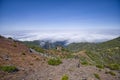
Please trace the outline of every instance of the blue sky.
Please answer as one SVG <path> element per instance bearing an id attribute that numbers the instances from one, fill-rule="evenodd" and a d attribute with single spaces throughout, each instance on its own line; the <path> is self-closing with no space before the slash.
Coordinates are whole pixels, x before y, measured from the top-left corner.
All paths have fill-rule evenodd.
<path id="1" fill-rule="evenodd" d="M 50 30 L 55 29 L 59 30 L 59 29 L 63 30 L 74 29 L 76 30 L 81 29 L 120 29 L 120 0 L 0 0 L 0 31 L 7 31 L 26 30 L 37 30 L 46 29 Z"/>
<path id="2" fill-rule="evenodd" d="M 2 35 L 6 37 L 13 37 L 14 39 L 23 40 L 30 40 L 28 41 L 35 40 L 44 40 L 49 39 L 53 41 L 62 40 L 68 40 L 68 43 L 77 42 L 99 42 L 109 40 L 117 37 L 120 36 L 120 0 L 0 0 L 0 35 Z"/>

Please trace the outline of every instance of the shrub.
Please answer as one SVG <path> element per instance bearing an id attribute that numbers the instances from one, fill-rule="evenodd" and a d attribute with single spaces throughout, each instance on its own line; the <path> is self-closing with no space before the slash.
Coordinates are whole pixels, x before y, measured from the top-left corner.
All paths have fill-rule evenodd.
<path id="1" fill-rule="evenodd" d="M 16 47 L 17 47 L 16 43 L 14 43 L 13 46 Z"/>
<path id="2" fill-rule="evenodd" d="M 107 67 L 110 68 L 112 70 L 119 70 L 120 68 L 119 64 L 111 64 Z"/>
<path id="3" fill-rule="evenodd" d="M 7 72 L 15 72 L 19 70 L 14 66 L 0 66 L 0 70 Z"/>
<path id="4" fill-rule="evenodd" d="M 22 52 L 22 55 L 26 55 L 25 52 Z"/>
<path id="5" fill-rule="evenodd" d="M 103 69 L 104 69 L 104 66 L 99 64 L 95 66 L 98 68 Z"/>
<path id="6" fill-rule="evenodd" d="M 116 75 L 114 72 L 110 71 L 104 73 L 109 74 L 113 76 L 117 76 Z"/>
<path id="7" fill-rule="evenodd" d="M 69 79 L 68 75 L 64 75 L 61 80 L 68 80 Z"/>
<path id="8" fill-rule="evenodd" d="M 86 61 L 81 62 L 82 65 L 86 65 L 90 64 Z"/>
<path id="9" fill-rule="evenodd" d="M 94 76 L 98 79 L 100 80 L 100 76 L 99 75 L 95 73 Z"/>
<path id="10" fill-rule="evenodd" d="M 45 50 L 37 46 L 28 46 L 31 48 L 37 51 L 38 52 L 44 53 Z"/>
<path id="11" fill-rule="evenodd" d="M 58 65 L 62 63 L 63 62 L 59 59 L 54 59 L 56 58 L 52 59 L 49 59 L 48 62 L 49 65 Z"/>
<path id="12" fill-rule="evenodd" d="M 36 58 L 36 60 L 41 60 L 38 58 Z"/>

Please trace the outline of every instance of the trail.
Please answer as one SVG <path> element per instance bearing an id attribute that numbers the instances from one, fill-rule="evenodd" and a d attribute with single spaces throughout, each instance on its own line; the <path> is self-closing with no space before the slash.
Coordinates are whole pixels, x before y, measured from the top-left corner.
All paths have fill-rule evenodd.
<path id="1" fill-rule="evenodd" d="M 53 66 L 45 64 L 41 65 L 42 64 L 37 64 L 39 65 L 35 66 L 33 73 L 28 75 L 25 79 L 26 80 L 61 80 L 62 76 L 66 74 L 67 76 L 68 74 L 69 80 L 97 80 L 99 79 L 95 78 L 94 73 L 100 74 L 99 75 L 101 79 L 102 80 L 108 80 L 106 79 L 113 80 L 119 80 L 119 78 L 117 77 L 112 76 L 109 74 L 105 74 L 105 71 L 108 69 L 101 69 L 101 70 L 97 68 L 94 66 L 88 66 L 80 65 L 80 68 L 77 67 L 78 60 L 76 59 L 63 59 L 62 61 L 63 63 L 57 66 Z"/>

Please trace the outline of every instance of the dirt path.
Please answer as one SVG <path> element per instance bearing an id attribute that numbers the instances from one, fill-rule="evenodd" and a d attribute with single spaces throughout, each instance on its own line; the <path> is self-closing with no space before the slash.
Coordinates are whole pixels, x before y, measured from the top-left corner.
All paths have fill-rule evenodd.
<path id="1" fill-rule="evenodd" d="M 78 61 L 79 60 L 73 59 L 64 59 L 62 64 L 61 64 L 58 66 L 51 66 L 46 64 L 40 65 L 42 64 L 38 64 L 37 67 L 36 65 L 32 73 L 27 76 L 26 77 L 24 80 L 61 80 L 61 77 L 65 74 L 67 74 L 69 76 L 69 80 L 99 80 L 94 77 L 94 73 L 100 74 L 99 75 L 101 79 L 102 80 L 109 80 L 107 79 L 112 80 L 119 80 L 120 78 L 117 77 L 119 76 L 117 73 L 117 76 L 112 76 L 109 74 L 105 74 L 105 70 L 107 69 L 101 69 L 101 70 L 93 66 L 86 66 L 80 65 L 80 68 L 77 67 Z"/>

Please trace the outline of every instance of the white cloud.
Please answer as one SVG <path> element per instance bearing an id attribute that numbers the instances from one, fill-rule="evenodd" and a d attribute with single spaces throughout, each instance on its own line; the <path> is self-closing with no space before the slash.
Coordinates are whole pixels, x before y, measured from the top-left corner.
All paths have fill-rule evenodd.
<path id="1" fill-rule="evenodd" d="M 66 40 L 69 42 L 67 43 L 78 42 L 100 42 L 108 40 L 115 38 L 119 36 L 119 32 L 118 34 L 112 34 L 115 32 L 111 33 L 110 31 L 103 31 L 105 32 L 99 31 L 87 31 L 89 30 L 85 31 L 81 31 L 77 30 L 75 31 L 69 30 L 71 31 L 30 31 L 16 32 L 8 34 L 4 34 L 4 36 L 9 37 L 9 36 L 15 38 L 13 39 L 17 39 L 22 41 L 26 41 L 41 40 L 51 40 L 52 42 L 57 41 L 62 41 Z"/>

